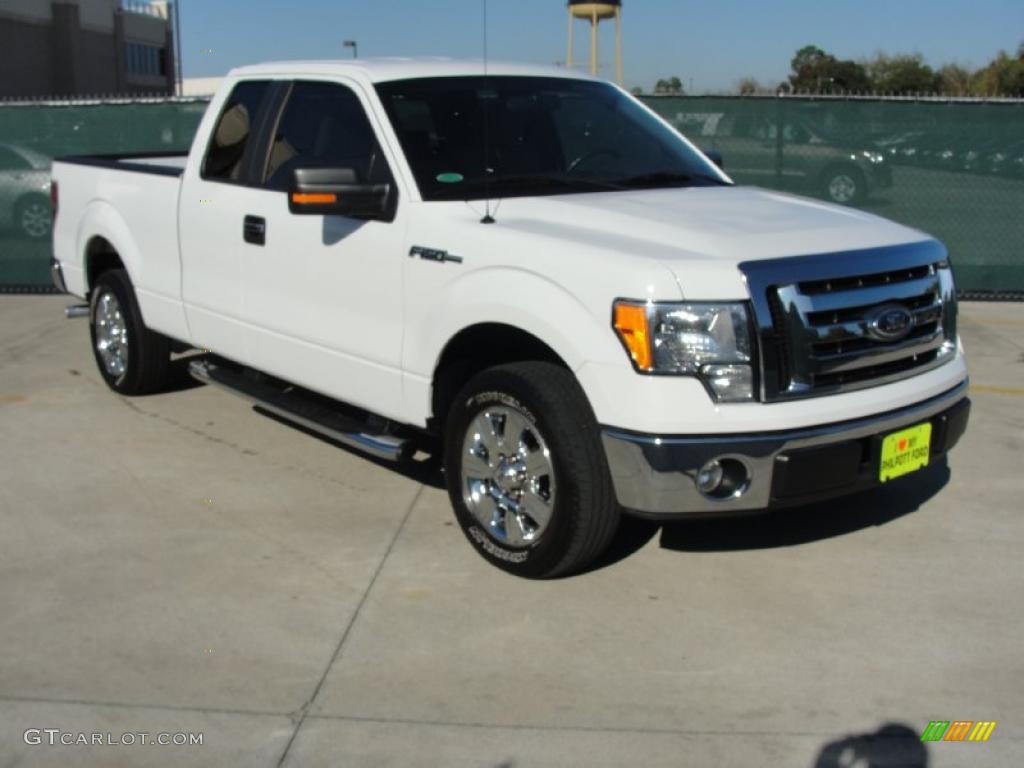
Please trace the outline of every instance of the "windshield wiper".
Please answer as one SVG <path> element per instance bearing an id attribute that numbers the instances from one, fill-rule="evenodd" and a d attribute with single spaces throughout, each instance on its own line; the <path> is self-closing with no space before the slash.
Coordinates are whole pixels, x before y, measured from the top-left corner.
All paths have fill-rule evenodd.
<path id="1" fill-rule="evenodd" d="M 666 171 L 658 171 L 638 175 L 617 180 L 616 184 L 623 188 L 639 188 L 665 186 L 682 186 L 689 185 L 695 182 L 710 182 L 716 185 L 727 185 L 724 181 L 708 174 L 698 173 L 685 173 Z"/>

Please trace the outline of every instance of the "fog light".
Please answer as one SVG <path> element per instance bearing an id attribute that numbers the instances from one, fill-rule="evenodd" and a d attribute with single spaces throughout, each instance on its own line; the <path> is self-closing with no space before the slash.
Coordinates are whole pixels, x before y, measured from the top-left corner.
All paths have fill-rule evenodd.
<path id="1" fill-rule="evenodd" d="M 719 500 L 736 498 L 744 494 L 749 487 L 751 479 L 747 466 L 742 462 L 734 458 L 726 457 L 709 460 L 702 466 L 694 479 L 695 485 L 702 495 L 708 498 Z"/>
<path id="2" fill-rule="evenodd" d="M 724 476 L 724 469 L 718 460 L 711 460 L 701 467 L 697 475 L 696 484 L 698 489 L 702 494 L 711 495 L 720 487 Z"/>

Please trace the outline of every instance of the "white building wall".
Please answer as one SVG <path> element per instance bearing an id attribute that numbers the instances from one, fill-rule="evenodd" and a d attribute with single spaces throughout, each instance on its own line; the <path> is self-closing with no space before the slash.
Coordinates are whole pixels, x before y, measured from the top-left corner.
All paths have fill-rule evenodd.
<path id="1" fill-rule="evenodd" d="M 204 78 L 185 78 L 183 82 L 183 96 L 202 96 L 213 95 L 219 88 L 223 78 L 219 77 L 208 77 Z"/>
<path id="2" fill-rule="evenodd" d="M 166 40 L 167 26 L 168 22 L 160 17 L 127 12 L 122 15 L 125 40 L 163 46 Z"/>

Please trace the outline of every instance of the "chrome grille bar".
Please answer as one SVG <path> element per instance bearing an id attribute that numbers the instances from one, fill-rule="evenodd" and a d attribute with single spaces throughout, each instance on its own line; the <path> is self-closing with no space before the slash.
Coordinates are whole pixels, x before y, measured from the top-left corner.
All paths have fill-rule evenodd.
<path id="1" fill-rule="evenodd" d="M 852 371 L 925 354 L 941 347 L 945 340 L 943 330 L 939 329 L 923 339 L 915 339 L 902 343 L 885 345 L 871 350 L 840 353 L 828 355 L 815 355 L 813 357 L 815 374 L 823 374 Z"/>
<path id="2" fill-rule="evenodd" d="M 862 251 L 747 262 L 740 265 L 750 290 L 760 343 L 761 391 L 763 401 L 815 396 L 873 386 L 918 374 L 951 358 L 955 343 L 956 306 L 952 278 L 944 247 L 934 240 Z M 897 327 L 881 327 L 883 316 Z"/>
<path id="3" fill-rule="evenodd" d="M 938 276 L 933 274 L 923 278 L 900 283 L 892 283 L 858 289 L 808 295 L 803 294 L 797 286 L 791 286 L 802 301 L 802 306 L 817 313 L 863 307 L 870 307 L 893 301 L 904 301 L 928 294 L 934 294 L 939 286 Z"/>
<path id="4" fill-rule="evenodd" d="M 847 322 L 824 325 L 813 325 L 806 330 L 812 336 L 815 342 L 839 342 L 864 338 L 868 332 L 867 323 L 863 318 L 853 322 Z M 936 322 L 941 319 L 943 307 L 941 302 L 935 301 L 924 307 L 912 310 L 915 326 L 921 326 Z"/>

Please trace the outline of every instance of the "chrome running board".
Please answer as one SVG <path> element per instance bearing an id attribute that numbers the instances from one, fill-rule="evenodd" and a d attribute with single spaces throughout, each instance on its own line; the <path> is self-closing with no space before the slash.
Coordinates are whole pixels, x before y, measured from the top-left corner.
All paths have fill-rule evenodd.
<path id="1" fill-rule="evenodd" d="M 410 441 L 385 432 L 377 433 L 368 430 L 368 424 L 364 421 L 349 417 L 321 402 L 325 399 L 291 386 L 282 388 L 246 374 L 245 370 L 217 364 L 205 359 L 199 359 L 189 363 L 189 374 L 200 382 L 217 386 L 252 402 L 257 410 L 261 410 L 292 424 L 312 431 L 377 458 L 390 461 L 400 461 L 409 454 Z"/>

